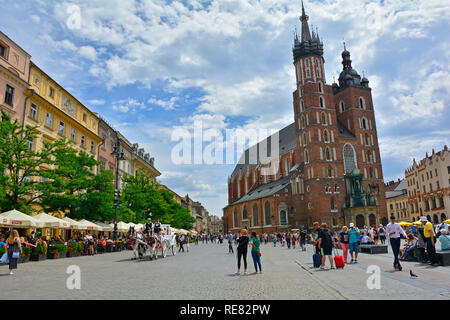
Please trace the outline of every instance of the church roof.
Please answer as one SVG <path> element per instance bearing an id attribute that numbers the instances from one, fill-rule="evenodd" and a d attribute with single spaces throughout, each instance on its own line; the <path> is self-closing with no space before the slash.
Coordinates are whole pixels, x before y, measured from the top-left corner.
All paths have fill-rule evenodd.
<path id="1" fill-rule="evenodd" d="M 262 185 L 246 194 L 238 200 L 230 204 L 229 206 L 238 204 L 253 200 L 264 198 L 275 194 L 285 188 L 290 184 L 290 177 L 284 177 L 278 180 Z"/>
<path id="2" fill-rule="evenodd" d="M 279 145 L 279 155 L 284 154 L 289 151 L 294 149 L 296 146 L 295 123 L 294 122 L 271 136 L 263 140 L 257 144 L 244 151 L 241 157 L 232 174 L 233 176 L 248 169 L 248 168 L 252 168 L 259 164 L 260 164 L 260 149 L 263 153 L 265 149 L 267 153 L 270 156 L 271 143 L 278 133 Z M 250 159 L 250 155 L 257 155 L 256 161 Z"/>

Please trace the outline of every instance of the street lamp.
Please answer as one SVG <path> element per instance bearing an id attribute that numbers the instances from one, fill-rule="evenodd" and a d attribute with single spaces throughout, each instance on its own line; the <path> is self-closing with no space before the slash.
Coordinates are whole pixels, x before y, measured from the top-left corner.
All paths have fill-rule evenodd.
<path id="1" fill-rule="evenodd" d="M 123 149 L 121 152 L 121 139 L 119 138 L 118 137 L 117 144 L 114 148 L 113 152 L 111 154 L 116 156 L 116 170 L 115 197 L 114 201 L 115 211 L 114 230 L 113 235 L 114 241 L 116 241 L 118 237 L 118 230 L 117 226 L 118 222 L 118 215 L 119 199 L 121 195 L 121 190 L 119 190 L 119 161 L 124 160 L 126 160 L 124 156 L 124 154 Z"/>

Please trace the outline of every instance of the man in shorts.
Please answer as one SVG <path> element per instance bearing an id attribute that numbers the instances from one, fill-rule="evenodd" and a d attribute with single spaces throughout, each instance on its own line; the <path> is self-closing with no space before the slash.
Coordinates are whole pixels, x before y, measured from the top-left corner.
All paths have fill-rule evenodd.
<path id="1" fill-rule="evenodd" d="M 352 258 L 350 263 L 357 263 L 358 252 L 359 252 L 358 240 L 360 233 L 359 229 L 358 228 L 354 226 L 354 223 L 350 223 L 350 227 L 348 232 L 349 236 L 349 251 L 351 255 L 351 259 Z"/>

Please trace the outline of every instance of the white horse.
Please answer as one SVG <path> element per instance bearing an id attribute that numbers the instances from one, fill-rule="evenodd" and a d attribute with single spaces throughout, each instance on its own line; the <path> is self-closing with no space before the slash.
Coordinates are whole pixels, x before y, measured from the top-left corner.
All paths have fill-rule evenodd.
<path id="1" fill-rule="evenodd" d="M 139 259 L 140 260 L 144 258 L 148 250 L 149 254 L 150 260 L 157 259 L 157 254 L 156 241 L 155 237 L 149 236 L 145 236 L 141 233 L 136 233 L 136 235 L 133 239 L 134 241 L 132 245 L 134 256 L 135 259 Z"/>
<path id="2" fill-rule="evenodd" d="M 163 249 L 162 250 L 163 257 L 166 257 L 168 249 L 169 250 L 171 250 L 174 257 L 176 255 L 177 251 L 177 247 L 176 236 L 174 235 L 165 235 L 162 237 L 162 241 L 161 241 Z"/>

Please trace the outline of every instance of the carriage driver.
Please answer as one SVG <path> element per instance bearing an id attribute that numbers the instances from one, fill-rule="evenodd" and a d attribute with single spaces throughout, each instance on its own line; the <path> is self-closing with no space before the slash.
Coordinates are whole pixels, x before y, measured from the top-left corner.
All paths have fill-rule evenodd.
<path id="1" fill-rule="evenodd" d="M 150 235 L 152 235 L 153 231 L 153 223 L 151 222 L 151 218 L 148 218 L 148 220 L 145 224 L 144 227 L 145 227 L 144 229 L 144 233 Z"/>
<path id="2" fill-rule="evenodd" d="M 154 230 L 155 234 L 159 235 L 159 234 L 161 230 L 161 225 L 159 219 L 157 219 L 156 223 L 154 225 Z"/>

